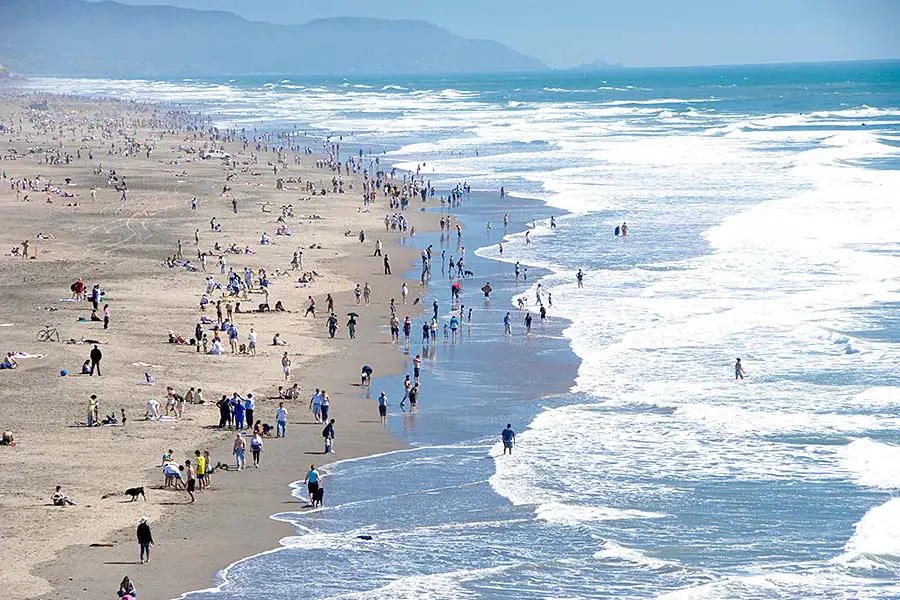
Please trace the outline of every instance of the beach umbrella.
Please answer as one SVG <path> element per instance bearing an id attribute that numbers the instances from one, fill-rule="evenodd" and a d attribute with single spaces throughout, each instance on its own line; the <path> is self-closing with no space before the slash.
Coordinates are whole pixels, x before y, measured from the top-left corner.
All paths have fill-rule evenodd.
<path id="1" fill-rule="evenodd" d="M 356 313 L 354 312 L 351 312 L 347 313 L 347 316 L 357 318 L 360 316 Z"/>

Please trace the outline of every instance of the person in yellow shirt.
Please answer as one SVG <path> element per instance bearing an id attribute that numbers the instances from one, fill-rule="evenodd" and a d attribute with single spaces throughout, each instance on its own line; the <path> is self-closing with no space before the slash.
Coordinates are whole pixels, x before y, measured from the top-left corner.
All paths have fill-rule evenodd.
<path id="1" fill-rule="evenodd" d="M 195 450 L 196 469 L 199 487 L 201 490 L 208 486 L 206 474 L 206 461 L 205 457 L 200 450 Z"/>

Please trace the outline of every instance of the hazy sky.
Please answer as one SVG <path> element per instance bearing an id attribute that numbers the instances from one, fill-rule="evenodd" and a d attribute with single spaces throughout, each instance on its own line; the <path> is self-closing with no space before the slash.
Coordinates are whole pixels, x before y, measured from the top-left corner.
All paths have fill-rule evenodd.
<path id="1" fill-rule="evenodd" d="M 598 58 L 631 66 L 655 66 L 900 58 L 900 0 L 423 0 L 392 0 L 385 2 L 365 0 L 119 0 L 133 4 L 166 4 L 192 8 L 227 10 L 250 19 L 287 24 L 302 23 L 316 18 L 340 16 L 364 16 L 388 18 L 414 18 L 430 21 L 463 36 L 494 39 L 556 67 L 572 66 Z"/>

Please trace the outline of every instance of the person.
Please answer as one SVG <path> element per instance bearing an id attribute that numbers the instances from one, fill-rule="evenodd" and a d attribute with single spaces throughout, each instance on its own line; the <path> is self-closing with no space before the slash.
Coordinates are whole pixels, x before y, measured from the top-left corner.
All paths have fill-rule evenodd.
<path id="1" fill-rule="evenodd" d="M 240 432 L 237 432 L 233 448 L 233 453 L 236 460 L 236 469 L 240 471 L 245 467 L 245 457 L 246 443 Z"/>
<path id="2" fill-rule="evenodd" d="M 503 453 L 504 455 L 508 453 L 511 455 L 515 441 L 515 433 L 512 429 L 510 424 L 508 423 L 505 429 L 501 432 L 501 436 L 503 445 Z"/>
<path id="3" fill-rule="evenodd" d="M 51 497 L 51 501 L 54 506 L 68 506 L 76 504 L 74 501 L 61 491 L 61 486 L 57 485 L 54 492 Z"/>
<path id="4" fill-rule="evenodd" d="M 577 287 L 579 288 L 583 288 L 583 281 L 584 275 L 582 269 L 579 269 L 576 275 L 577 283 Z"/>
<path id="5" fill-rule="evenodd" d="M 621 234 L 623 237 L 627 236 L 627 234 L 628 228 L 626 223 L 624 221 L 621 227 Z"/>
<path id="6" fill-rule="evenodd" d="M 103 324 L 104 322 L 103 328 L 108 330 L 110 315 L 109 308 L 109 304 L 104 304 L 103 311 Z"/>
<path id="7" fill-rule="evenodd" d="M 375 246 L 375 250 L 373 256 L 381 256 L 382 254 L 382 244 L 381 240 L 376 240 Z"/>
<path id="8" fill-rule="evenodd" d="M 355 339 L 356 331 L 357 324 L 356 317 L 351 314 L 347 323 L 349 334 L 350 339 Z"/>
<path id="9" fill-rule="evenodd" d="M 378 410 L 382 425 L 386 425 L 387 413 L 387 396 L 383 390 L 378 397 Z"/>
<path id="10" fill-rule="evenodd" d="M 286 428 L 287 412 L 284 407 L 284 403 L 280 401 L 279 406 L 276 412 L 276 437 L 286 437 Z"/>
<path id="11" fill-rule="evenodd" d="M 328 318 L 327 324 L 330 338 L 334 338 L 338 327 L 338 320 L 336 315 L 332 312 Z"/>
<path id="12" fill-rule="evenodd" d="M 526 331 L 526 335 L 531 333 L 532 320 L 533 320 L 530 312 L 527 312 L 525 316 L 524 323 Z"/>
<path id="13" fill-rule="evenodd" d="M 306 483 L 311 503 L 315 502 L 315 497 L 319 487 L 320 474 L 312 463 L 304 481 Z"/>
<path id="14" fill-rule="evenodd" d="M 150 556 L 150 546 L 154 544 L 151 530 L 146 517 L 141 518 L 136 533 L 140 548 L 140 558 L 141 564 L 149 562 Z"/>
<path id="15" fill-rule="evenodd" d="M 99 414 L 100 410 L 99 401 L 96 395 L 92 394 L 90 397 L 89 402 L 87 420 L 87 426 L 91 427 L 100 425 Z"/>
<path id="16" fill-rule="evenodd" d="M 417 402 L 419 390 L 418 384 L 414 384 L 408 392 L 408 398 L 410 405 L 410 411 L 412 412 L 417 410 Z"/>
<path id="17" fill-rule="evenodd" d="M 330 398 L 327 393 L 325 389 L 322 389 L 319 395 L 320 399 L 320 410 L 321 418 L 322 422 L 327 422 L 329 410 L 330 410 Z"/>
<path id="18" fill-rule="evenodd" d="M 251 440 L 251 451 L 253 459 L 253 463 L 255 468 L 259 468 L 260 456 L 263 449 L 263 441 L 259 433 L 257 431 Z"/>
<path id="19" fill-rule="evenodd" d="M 187 483 L 186 490 L 189 495 L 191 504 L 195 504 L 195 497 L 194 492 L 196 488 L 196 480 L 197 476 L 196 471 L 190 460 L 186 460 L 184 464 L 187 478 Z"/>
<path id="20" fill-rule="evenodd" d="M 387 253 L 385 253 L 383 259 L 384 270 L 384 274 L 389 275 L 391 274 L 391 269 L 390 265 L 389 256 Z"/>
<path id="21" fill-rule="evenodd" d="M 368 282 L 366 282 L 363 289 L 363 296 L 365 303 L 368 307 L 369 303 L 370 305 L 371 288 Z"/>
<path id="22" fill-rule="evenodd" d="M 319 389 L 317 387 L 311 397 L 309 407 L 312 412 L 315 419 L 315 423 L 317 424 L 321 423 L 321 399 L 322 397 Z"/>
<path id="23" fill-rule="evenodd" d="M 248 426 L 254 424 L 255 399 L 252 393 L 248 393 L 247 397 L 244 401 L 244 412 L 246 420 Z"/>
<path id="24" fill-rule="evenodd" d="M 125 576 L 121 582 L 120 587 L 117 593 L 118 597 L 126 600 L 136 600 L 136 591 L 134 586 L 129 577 Z"/>
<path id="25" fill-rule="evenodd" d="M 744 379 L 745 372 L 742 365 L 740 358 L 737 358 L 734 367 L 735 379 Z"/>
<path id="26" fill-rule="evenodd" d="M 14 369 L 18 367 L 18 363 L 14 357 L 12 352 L 7 352 L 3 360 L 0 364 L 0 369 Z"/>
<path id="27" fill-rule="evenodd" d="M 291 371 L 291 360 L 288 354 L 288 352 L 284 352 L 283 357 L 282 355 L 281 363 L 284 375 L 284 379 L 287 381 L 289 379 Z"/>
<path id="28" fill-rule="evenodd" d="M 205 485 L 206 475 L 206 459 L 199 449 L 194 452 L 195 458 L 197 481 L 197 487 L 201 490 L 208 486 Z"/>
<path id="29" fill-rule="evenodd" d="M 408 286 L 407 285 L 404 281 L 401 287 L 401 296 L 402 302 L 403 304 L 407 304 L 407 300 L 409 292 Z"/>
<path id="30" fill-rule="evenodd" d="M 323 429 L 322 433 L 324 440 L 324 453 L 327 454 L 334 453 L 333 444 L 335 436 L 335 428 L 334 430 L 335 419 L 331 419 Z"/>
<path id="31" fill-rule="evenodd" d="M 372 377 L 373 369 L 369 365 L 363 365 L 361 373 L 361 386 L 370 386 Z"/>
<path id="32" fill-rule="evenodd" d="M 507 312 L 503 320 L 504 324 L 504 330 L 506 336 L 512 335 L 511 326 L 511 317 L 509 312 Z"/>
<path id="33" fill-rule="evenodd" d="M 248 340 L 247 351 L 250 355 L 254 356 L 256 355 L 257 335 L 254 329 L 251 326 L 248 336 Z"/>
<path id="34" fill-rule="evenodd" d="M 90 375 L 93 375 L 95 370 L 96 370 L 98 376 L 101 376 L 100 367 L 100 362 L 102 358 L 102 353 L 97 344 L 94 344 L 92 349 L 90 352 L 90 360 L 91 362 Z"/>
<path id="35" fill-rule="evenodd" d="M 316 315 L 315 313 L 316 305 L 315 301 L 312 296 L 308 296 L 309 303 L 304 316 L 309 316 L 310 313 L 315 319 Z"/>
<path id="36" fill-rule="evenodd" d="M 90 375 L 90 359 L 86 359 L 83 364 L 81 370 L 81 374 L 85 374 Z"/>
<path id="37" fill-rule="evenodd" d="M 420 383 L 419 382 L 421 363 L 422 365 L 422 359 L 420 354 L 418 354 L 414 357 L 413 361 L 414 379 L 416 384 Z"/>

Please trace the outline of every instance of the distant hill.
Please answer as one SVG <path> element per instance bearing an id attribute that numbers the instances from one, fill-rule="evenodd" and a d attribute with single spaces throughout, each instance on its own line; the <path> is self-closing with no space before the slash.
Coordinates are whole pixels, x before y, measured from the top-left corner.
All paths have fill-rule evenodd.
<path id="1" fill-rule="evenodd" d="M 0 0 L 0 60 L 14 73 L 115 77 L 190 77 L 265 74 L 319 75 L 484 73 L 545 70 L 547 65 L 495 41 L 466 39 L 424 21 L 357 18 L 324 19 L 293 26 L 248 21 L 233 14 L 219 11 L 202 11 L 163 6 L 132 6 L 110 1 L 96 3 L 79 0 Z"/>

